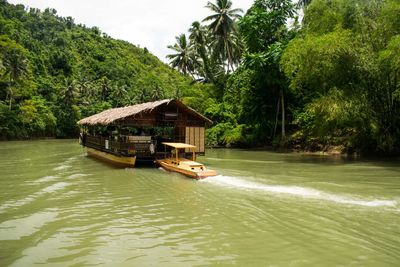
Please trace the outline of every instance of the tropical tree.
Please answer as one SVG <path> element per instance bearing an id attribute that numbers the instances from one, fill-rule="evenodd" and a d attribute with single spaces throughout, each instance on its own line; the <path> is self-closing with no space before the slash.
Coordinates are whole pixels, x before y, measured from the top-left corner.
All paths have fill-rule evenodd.
<path id="1" fill-rule="evenodd" d="M 235 67 L 240 61 L 241 56 L 244 48 L 242 41 L 237 32 L 231 32 L 228 36 L 222 37 L 217 36 L 213 43 L 213 51 L 214 55 L 223 65 L 226 59 L 227 62 L 226 67 L 228 72 L 235 69 Z"/>
<path id="2" fill-rule="evenodd" d="M 189 34 L 189 39 L 191 43 L 199 53 L 199 54 L 203 59 L 203 57 L 207 51 L 207 48 L 209 41 L 207 28 L 204 26 L 199 23 L 201 22 L 196 21 L 195 22 L 194 21 L 189 29 L 190 36 Z"/>
<path id="3" fill-rule="evenodd" d="M 232 9 L 232 1 L 228 0 L 216 0 L 216 4 L 209 2 L 205 6 L 215 13 L 205 18 L 203 21 L 212 21 L 209 25 L 209 29 L 211 30 L 213 34 L 217 36 L 224 37 L 228 36 L 231 32 L 236 27 L 235 20 L 241 17 L 239 13 L 241 13 L 244 11 L 241 9 Z"/>
<path id="4" fill-rule="evenodd" d="M 99 86 L 101 94 L 101 99 L 102 101 L 106 101 L 110 92 L 112 88 L 112 82 L 105 76 L 103 76 L 99 81 Z"/>
<path id="5" fill-rule="evenodd" d="M 400 150 L 400 99 L 398 78 L 400 74 L 400 26 L 400 4 L 398 0 L 378 1 L 362 1 L 320 0 L 311 2 L 305 11 L 302 34 L 291 40 L 282 57 L 281 66 L 290 81 L 290 89 L 301 97 L 302 105 L 296 113 L 295 122 L 299 127 L 306 143 L 312 139 L 328 145 L 341 145 L 348 149 L 383 151 L 392 153 Z"/>
<path id="6" fill-rule="evenodd" d="M 21 46 L 14 41 L 5 36 L 0 36 L 0 46 L 1 66 L 3 70 L 3 79 L 8 77 L 8 81 L 6 101 L 9 100 L 9 109 L 11 110 L 13 100 L 15 92 L 16 85 L 27 75 L 29 71 L 28 66 L 28 60 L 27 56 L 28 52 Z"/>
<path id="7" fill-rule="evenodd" d="M 238 33 L 236 25 L 236 19 L 239 19 L 243 10 L 238 8 L 232 10 L 232 1 L 228 0 L 216 0 L 216 4 L 209 2 L 205 6 L 215 13 L 207 17 L 202 21 L 211 21 L 208 26 L 214 37 L 213 43 L 215 55 L 219 55 L 222 62 L 227 60 L 227 70 L 229 73 L 229 68 L 234 69 L 234 65 L 238 62 L 242 49 L 240 38 L 237 37 Z"/>
<path id="8" fill-rule="evenodd" d="M 75 103 L 76 99 L 78 96 L 78 83 L 77 81 L 70 78 L 66 78 L 64 81 L 64 86 L 60 93 L 61 93 L 61 97 L 65 106 L 70 107 Z"/>
<path id="9" fill-rule="evenodd" d="M 126 85 L 116 85 L 118 86 L 114 86 L 113 91 L 111 95 L 115 103 L 115 106 L 119 106 L 125 102 L 127 101 L 124 101 L 128 98 L 127 95 L 128 89 Z"/>
<path id="10" fill-rule="evenodd" d="M 275 120 L 273 134 L 275 136 L 277 125 L 279 111 L 281 114 L 281 141 L 284 142 L 286 137 L 285 120 L 285 97 L 287 85 L 285 76 L 279 65 L 281 57 L 286 45 L 292 36 L 286 25 L 287 19 L 293 17 L 295 13 L 295 5 L 289 0 L 256 0 L 254 4 L 243 18 L 239 22 L 240 29 L 248 51 L 244 57 L 244 66 L 255 71 L 258 85 L 253 94 L 259 94 L 260 96 L 249 96 L 259 101 L 265 101 L 263 96 L 267 93 L 262 90 L 268 90 L 267 95 L 269 95 L 277 99 Z M 254 112 L 263 114 L 267 113 L 267 110 L 256 110 Z M 261 103 L 258 103 L 259 108 L 265 106 Z"/>
<path id="11" fill-rule="evenodd" d="M 168 48 L 173 50 L 177 53 L 167 55 L 167 58 L 171 59 L 170 65 L 175 68 L 181 71 L 184 75 L 191 74 L 193 78 L 193 73 L 196 65 L 198 64 L 193 50 L 189 43 L 185 34 L 181 34 L 181 35 L 176 37 L 176 43 L 173 45 L 169 45 Z"/>
<path id="12" fill-rule="evenodd" d="M 214 82 L 214 77 L 210 69 L 210 61 L 208 53 L 209 49 L 209 35 L 206 27 L 201 25 L 199 21 L 194 21 L 189 29 L 190 36 L 189 34 L 190 46 L 196 53 L 197 61 L 201 64 L 200 69 L 198 69 L 198 74 Z"/>

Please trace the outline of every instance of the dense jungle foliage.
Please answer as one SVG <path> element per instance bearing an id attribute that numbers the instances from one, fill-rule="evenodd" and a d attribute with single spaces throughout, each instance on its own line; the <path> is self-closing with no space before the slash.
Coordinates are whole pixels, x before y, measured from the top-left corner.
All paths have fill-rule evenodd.
<path id="1" fill-rule="evenodd" d="M 56 15 L 56 9 L 47 9 L 43 12 L 33 8 L 27 9 L 22 5 L 12 5 L 3 0 L 0 0 L 0 139 L 15 139 L 50 136 L 65 137 L 77 137 L 77 120 L 108 108 L 167 98 L 182 98 L 188 96 L 201 98 L 211 85 L 194 84 L 191 79 L 174 70 L 147 51 L 124 41 L 112 39 L 97 28 L 88 28 L 83 25 L 76 25 L 71 17 L 64 18 Z"/>
<path id="2" fill-rule="evenodd" d="M 170 65 L 182 74 L 168 67 L 146 50 L 123 41 L 112 39 L 95 27 L 91 28 L 75 24 L 72 18 L 59 17 L 53 8 L 42 12 L 36 9 L 27 10 L 21 5 L 12 5 L 0 0 L 0 137 L 4 139 L 48 136 L 69 137 L 76 135 L 76 120 L 109 108 L 165 98 L 178 98 L 212 119 L 215 123 L 207 132 L 207 142 L 212 145 L 237 146 L 258 146 L 273 145 L 300 149 L 321 150 L 335 147 L 343 152 L 364 151 L 394 154 L 400 151 L 400 0 L 302 0 L 295 4 L 289 0 L 256 0 L 249 10 L 233 9 L 231 0 L 217 0 L 206 3 L 211 15 L 200 22 L 193 22 L 187 33 L 177 36 L 175 44 L 171 45 Z"/>
<path id="3" fill-rule="evenodd" d="M 215 103 L 211 103 L 203 112 L 218 123 L 208 131 L 209 143 L 228 145 L 279 145 L 299 149 L 322 150 L 333 148 L 342 152 L 363 151 L 391 153 L 400 153 L 400 0 L 394 0 L 314 0 L 300 1 L 296 4 L 289 0 L 256 0 L 250 9 L 240 17 L 241 10 L 232 9 L 232 2 L 228 0 L 216 0 L 215 4 L 209 2 L 206 7 L 214 13 L 201 22 L 194 22 L 190 28 L 188 41 L 184 34 L 177 37 L 177 44 L 169 47 L 176 52 L 170 55 L 171 66 L 202 81 L 214 84 L 218 92 Z"/>

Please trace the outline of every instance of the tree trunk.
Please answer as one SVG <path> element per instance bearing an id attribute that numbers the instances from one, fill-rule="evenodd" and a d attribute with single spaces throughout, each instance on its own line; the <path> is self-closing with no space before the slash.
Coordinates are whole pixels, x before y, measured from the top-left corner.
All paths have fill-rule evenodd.
<path id="1" fill-rule="evenodd" d="M 282 133 L 281 131 L 282 138 L 282 142 L 284 141 L 286 137 L 285 130 L 285 112 L 284 97 L 284 93 L 282 88 L 281 90 L 281 102 L 282 118 Z"/>
<path id="2" fill-rule="evenodd" d="M 9 110 L 13 109 L 12 108 L 12 100 L 13 98 L 12 94 L 12 90 L 10 87 L 10 91 L 9 104 Z"/>
<path id="3" fill-rule="evenodd" d="M 11 76 L 10 74 L 10 78 L 9 93 L 9 110 L 13 109 L 12 108 L 13 90 L 12 92 L 12 90 L 13 78 L 12 80 Z"/>
<path id="4" fill-rule="evenodd" d="M 278 122 L 279 115 L 280 105 L 281 100 L 279 96 L 277 103 L 276 113 L 275 122 L 272 138 L 273 139 L 275 138 Z"/>

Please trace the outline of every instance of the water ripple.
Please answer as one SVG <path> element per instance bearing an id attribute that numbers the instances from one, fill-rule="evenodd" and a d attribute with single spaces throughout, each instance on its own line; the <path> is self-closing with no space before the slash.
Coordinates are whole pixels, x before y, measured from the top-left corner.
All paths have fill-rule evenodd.
<path id="1" fill-rule="evenodd" d="M 61 190 L 70 185 L 70 183 L 63 182 L 59 182 L 59 183 L 54 184 L 42 189 L 39 191 L 23 198 L 24 199 L 14 200 L 8 201 L 0 206 L 0 214 L 5 213 L 8 209 L 13 208 L 19 208 L 23 206 L 33 202 L 40 197 L 46 194 L 55 192 Z"/>
<path id="2" fill-rule="evenodd" d="M 29 236 L 37 232 L 47 223 L 53 221 L 56 217 L 58 213 L 54 212 L 46 211 L 48 212 L 42 212 L 33 214 L 29 216 L 22 218 L 5 221 L 0 224 L 0 240 L 20 240 L 22 237 Z"/>

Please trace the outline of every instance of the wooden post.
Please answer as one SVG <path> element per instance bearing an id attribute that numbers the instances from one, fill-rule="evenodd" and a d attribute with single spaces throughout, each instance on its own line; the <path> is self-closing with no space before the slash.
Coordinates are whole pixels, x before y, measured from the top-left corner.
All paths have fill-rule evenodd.
<path id="1" fill-rule="evenodd" d="M 195 161 L 196 160 L 195 155 L 195 151 L 194 147 L 192 151 L 193 153 L 192 160 Z"/>
<path id="2" fill-rule="evenodd" d="M 178 148 L 175 149 L 176 153 L 176 160 L 178 163 Z"/>

